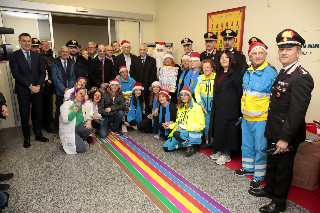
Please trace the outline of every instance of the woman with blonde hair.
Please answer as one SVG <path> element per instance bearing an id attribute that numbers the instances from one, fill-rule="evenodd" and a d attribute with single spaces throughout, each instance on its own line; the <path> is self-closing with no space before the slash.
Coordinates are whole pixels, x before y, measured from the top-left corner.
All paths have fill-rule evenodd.
<path id="1" fill-rule="evenodd" d="M 184 155 L 185 157 L 189 157 L 193 155 L 196 151 L 196 145 L 202 144 L 201 143 L 202 132 L 205 126 L 205 121 L 203 112 L 201 108 L 197 103 L 193 101 L 192 94 L 188 87 L 183 87 L 179 95 L 177 108 L 178 110 L 177 117 L 175 122 L 171 121 L 164 124 L 164 129 L 172 129 L 168 140 L 164 143 L 163 148 L 165 152 L 171 151 L 183 147 L 187 147 L 186 153 Z"/>

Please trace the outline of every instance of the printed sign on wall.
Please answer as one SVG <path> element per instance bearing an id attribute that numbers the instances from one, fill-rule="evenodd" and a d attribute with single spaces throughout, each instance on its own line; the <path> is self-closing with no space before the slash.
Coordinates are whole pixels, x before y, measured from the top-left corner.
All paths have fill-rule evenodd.
<path id="1" fill-rule="evenodd" d="M 234 48 L 237 50 L 242 51 L 243 37 L 244 28 L 245 10 L 245 6 L 243 7 L 235 8 L 226 10 L 209 13 L 207 15 L 207 31 L 213 33 L 218 37 L 217 44 L 216 48 L 220 51 L 224 49 L 223 43 L 223 39 L 221 35 L 221 32 L 226 29 L 230 29 L 237 33 L 237 37 L 235 39 L 235 43 Z"/>

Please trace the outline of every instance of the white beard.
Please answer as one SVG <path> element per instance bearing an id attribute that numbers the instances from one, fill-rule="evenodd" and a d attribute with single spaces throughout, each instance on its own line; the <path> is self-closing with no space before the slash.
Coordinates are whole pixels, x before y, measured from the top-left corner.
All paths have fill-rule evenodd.
<path id="1" fill-rule="evenodd" d="M 167 51 L 161 52 L 159 52 L 155 50 L 154 49 L 151 53 L 151 56 L 155 58 L 156 59 L 156 63 L 157 69 L 158 71 L 163 64 L 163 56 L 166 52 Z"/>

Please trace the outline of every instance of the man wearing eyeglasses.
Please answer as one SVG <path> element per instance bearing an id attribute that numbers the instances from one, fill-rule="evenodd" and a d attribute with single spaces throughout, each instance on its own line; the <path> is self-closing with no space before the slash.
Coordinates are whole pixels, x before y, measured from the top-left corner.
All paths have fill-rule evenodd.
<path id="1" fill-rule="evenodd" d="M 48 133 L 52 133 L 51 124 L 51 122 L 53 118 L 53 89 L 54 91 L 52 76 L 51 69 L 51 65 L 55 58 L 54 58 L 52 49 L 50 49 L 50 43 L 47 41 L 43 40 L 40 45 L 40 54 L 43 59 L 45 65 L 46 73 L 46 77 L 44 82 L 43 99 L 43 112 L 42 125 Z"/>
<path id="2" fill-rule="evenodd" d="M 113 63 L 112 61 L 107 59 L 106 56 L 106 47 L 102 44 L 101 43 L 98 47 L 98 56 L 92 60 L 90 61 L 89 76 L 93 86 L 95 86 L 99 88 L 106 89 L 109 85 L 109 81 L 115 78 L 114 71 Z"/>
<path id="3" fill-rule="evenodd" d="M 88 47 L 89 57 L 90 59 L 94 59 L 98 54 L 96 52 L 97 48 L 95 47 L 97 46 L 95 42 L 88 42 Z"/>

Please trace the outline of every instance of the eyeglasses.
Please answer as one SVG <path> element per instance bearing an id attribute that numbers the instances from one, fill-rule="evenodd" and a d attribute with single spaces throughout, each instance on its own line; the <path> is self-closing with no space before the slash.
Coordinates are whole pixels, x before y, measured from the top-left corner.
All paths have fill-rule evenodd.
<path id="1" fill-rule="evenodd" d="M 93 49 L 97 47 L 95 47 L 88 47 L 88 49 Z"/>
<path id="2" fill-rule="evenodd" d="M 48 44 L 42 44 L 42 46 L 46 47 L 50 47 L 50 45 Z"/>

